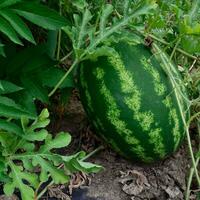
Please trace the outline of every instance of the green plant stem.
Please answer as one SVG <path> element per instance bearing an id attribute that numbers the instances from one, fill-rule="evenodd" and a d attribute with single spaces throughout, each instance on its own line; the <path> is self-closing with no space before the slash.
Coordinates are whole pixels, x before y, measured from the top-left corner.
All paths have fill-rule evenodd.
<path id="1" fill-rule="evenodd" d="M 72 55 L 73 51 L 70 51 L 67 55 L 60 59 L 60 61 L 61 63 L 65 61 L 67 59 Z"/>
<path id="2" fill-rule="evenodd" d="M 100 146 L 93 151 L 88 154 L 88 155 L 81 159 L 81 161 L 84 161 L 92 156 L 98 152 L 104 149 L 104 146 L 102 145 Z M 45 193 L 50 186 L 54 184 L 54 181 L 52 180 L 37 196 L 36 194 L 36 200 L 39 200 Z M 41 184 L 39 184 L 39 186 L 40 188 Z M 36 190 L 37 192 L 39 188 Z"/>
<path id="3" fill-rule="evenodd" d="M 59 60 L 60 56 L 61 42 L 62 33 L 61 30 L 59 30 L 58 35 L 58 43 L 57 52 L 56 59 Z"/>
<path id="4" fill-rule="evenodd" d="M 60 57 L 61 44 L 62 30 L 60 29 L 58 33 L 58 41 L 57 52 L 57 56 L 56 57 L 58 61 Z M 62 14 L 62 5 L 61 0 L 59 2 L 59 12 L 61 16 Z"/>
<path id="5" fill-rule="evenodd" d="M 178 41 L 176 43 L 170 56 L 170 59 L 171 61 L 176 51 L 177 47 L 179 44 L 181 40 L 181 38 L 178 38 Z"/>
<path id="6" fill-rule="evenodd" d="M 189 128 L 190 127 L 185 128 L 187 129 L 186 132 L 188 143 L 190 154 L 192 161 L 192 163 L 194 170 L 197 181 L 197 182 L 200 188 L 200 179 L 196 165 L 196 163 L 193 151 L 190 137 Z M 186 126 L 187 126 L 185 122 L 184 121 L 185 125 Z"/>
<path id="7" fill-rule="evenodd" d="M 78 63 L 79 62 L 77 58 L 73 63 L 69 69 L 60 80 L 49 94 L 48 96 L 51 97 L 62 84 L 67 77 L 74 68 Z"/>
<path id="8" fill-rule="evenodd" d="M 190 170 L 190 172 L 187 184 L 186 195 L 185 200 L 189 200 L 190 198 L 190 189 L 192 181 L 194 174 L 194 168 L 193 166 Z M 200 159 L 198 158 L 197 157 L 196 164 L 196 168 L 198 166 L 199 162 Z"/>
<path id="9" fill-rule="evenodd" d="M 190 124 L 190 123 L 199 116 L 200 116 L 200 112 L 196 113 L 189 119 L 189 120 L 187 124 L 188 128 Z"/>
<path id="10" fill-rule="evenodd" d="M 104 149 L 104 146 L 102 145 L 100 146 L 93 151 L 86 155 L 81 161 L 84 161 L 91 157 L 98 152 Z"/>
<path id="11" fill-rule="evenodd" d="M 185 200 L 189 200 L 190 198 L 190 189 L 194 173 L 194 168 L 193 166 L 190 170 L 190 172 L 187 184 L 186 195 Z M 200 124 L 198 123 L 197 122 L 198 132 L 199 138 L 200 140 Z M 200 158 L 199 156 L 196 160 L 196 167 L 198 167 L 199 162 Z M 200 143 L 199 145 L 199 152 L 200 150 Z"/>

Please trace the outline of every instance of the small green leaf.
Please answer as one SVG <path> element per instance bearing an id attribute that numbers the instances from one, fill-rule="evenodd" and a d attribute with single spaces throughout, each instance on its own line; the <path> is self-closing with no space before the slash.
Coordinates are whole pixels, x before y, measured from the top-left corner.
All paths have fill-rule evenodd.
<path id="1" fill-rule="evenodd" d="M 76 46 L 77 49 L 79 49 L 83 43 L 86 35 L 87 35 L 87 31 L 86 26 L 90 20 L 91 20 L 92 16 L 91 12 L 87 9 L 86 9 L 83 15 L 81 24 L 80 25 L 76 31 L 76 33 L 78 36 Z"/>
<path id="2" fill-rule="evenodd" d="M 82 160 L 85 156 L 86 155 L 85 152 L 81 151 L 74 155 L 68 156 L 62 156 L 62 158 L 64 162 L 66 169 L 70 170 L 72 172 L 82 171 L 87 173 L 91 173 L 91 172 L 95 173 L 98 172 L 103 169 L 101 166 L 85 162 L 82 161 Z"/>
<path id="3" fill-rule="evenodd" d="M 77 165 L 77 169 L 81 170 L 79 171 L 84 171 L 88 173 L 96 173 L 102 170 L 103 168 L 102 166 L 95 164 L 94 164 L 87 162 L 80 161 L 78 162 L 79 164 L 79 168 Z"/>
<path id="4" fill-rule="evenodd" d="M 39 121 L 41 121 L 45 120 L 49 118 L 49 113 L 48 109 L 43 109 L 38 118 L 39 118 Z"/>
<path id="5" fill-rule="evenodd" d="M 48 131 L 44 129 L 41 130 L 36 132 L 26 132 L 26 135 L 23 137 L 25 138 L 29 141 L 41 141 L 45 140 L 48 134 Z"/>
<path id="6" fill-rule="evenodd" d="M 96 60 L 98 57 L 103 56 L 112 56 L 115 52 L 116 51 L 112 48 L 107 46 L 101 46 L 103 47 L 95 48 L 97 49 L 91 52 L 88 52 L 87 57 L 86 55 L 84 59 L 86 60 L 88 59 L 92 60 Z"/>
<path id="7" fill-rule="evenodd" d="M 106 26 L 107 20 L 107 19 L 113 11 L 113 6 L 111 4 L 107 4 L 103 7 L 102 12 L 102 14 L 100 20 L 100 35 L 102 36 L 104 34 Z"/>
<path id="8" fill-rule="evenodd" d="M 73 0 L 72 2 L 73 6 L 77 7 L 79 10 L 82 10 L 88 5 L 86 1 L 84 0 Z"/>
<path id="9" fill-rule="evenodd" d="M 67 133 L 63 132 L 59 132 L 61 133 L 58 133 L 54 139 L 50 139 L 52 138 L 46 140 L 45 144 L 40 148 L 39 152 L 43 153 L 48 152 L 53 149 L 57 148 L 61 148 L 65 147 L 69 145 L 71 141 L 71 136 Z"/>

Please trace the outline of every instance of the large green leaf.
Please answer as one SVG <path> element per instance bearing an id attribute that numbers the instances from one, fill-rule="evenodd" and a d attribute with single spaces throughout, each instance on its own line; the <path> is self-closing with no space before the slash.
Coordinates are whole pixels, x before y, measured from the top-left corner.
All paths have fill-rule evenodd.
<path id="1" fill-rule="evenodd" d="M 9 94 L 10 98 L 11 96 L 16 102 L 17 103 L 24 107 L 23 108 L 33 116 L 36 117 L 37 115 L 36 106 L 34 102 L 34 98 L 29 92 L 25 90 L 21 90 L 21 91 L 15 93 Z"/>
<path id="2" fill-rule="evenodd" d="M 4 131 L 6 131 L 10 133 L 15 134 L 20 137 L 23 137 L 24 135 L 23 130 L 17 125 L 15 123 L 6 121 L 7 120 L 0 119 L 0 129 Z M 5 132 L 4 134 L 6 134 Z"/>
<path id="3" fill-rule="evenodd" d="M 67 25 L 67 23 L 66 19 L 60 16 L 59 15 L 58 13 L 53 10 L 50 9 L 45 6 L 39 4 L 28 2 L 26 0 L 26 2 L 19 4 L 13 6 L 13 10 L 19 15 L 32 22 L 33 23 L 46 29 L 53 30 L 54 30 L 58 29 Z"/>
<path id="4" fill-rule="evenodd" d="M 43 181 L 47 181 L 48 179 L 48 174 L 49 172 L 53 180 L 56 184 L 60 184 L 59 183 L 63 184 L 67 183 L 70 179 L 68 175 L 66 175 L 62 169 L 59 169 L 52 164 L 52 163 L 47 161 L 41 157 L 39 156 L 35 156 L 34 155 L 33 162 L 35 166 L 40 165 L 41 167 L 41 171 L 40 180 Z"/>
<path id="5" fill-rule="evenodd" d="M 4 45 L 0 43 L 0 56 L 1 56 L 5 57 L 4 46 Z"/>
<path id="6" fill-rule="evenodd" d="M 23 75 L 22 77 L 21 75 L 21 81 L 24 87 L 25 88 L 26 88 L 33 97 L 40 100 L 45 103 L 48 103 L 49 101 L 48 95 L 48 91 L 43 87 L 42 87 L 41 83 L 38 82 L 38 80 L 35 80 L 34 77 L 29 76 L 29 78 L 27 75 Z"/>
<path id="7" fill-rule="evenodd" d="M 26 68 L 28 71 L 28 69 L 27 65 L 32 66 L 34 65 L 34 67 L 37 61 L 37 66 L 35 67 L 38 67 L 38 63 L 40 66 L 42 62 L 43 64 L 43 60 L 42 58 L 45 53 L 46 49 L 45 45 L 44 44 L 42 45 L 32 46 L 14 54 L 15 55 L 11 55 L 8 60 L 7 58 L 6 60 L 4 68 L 6 68 L 6 72 L 8 77 L 12 77 L 13 75 L 14 80 L 19 80 L 15 78 L 18 77 L 18 74 L 21 73 L 22 69 Z M 39 60 L 38 58 L 39 56 Z"/>
<path id="8" fill-rule="evenodd" d="M 99 165 L 97 165 L 82 161 L 82 160 L 85 156 L 86 155 L 85 152 L 81 152 L 83 151 L 79 152 L 73 155 L 69 156 L 62 156 L 62 158 L 64 162 L 66 168 L 72 172 L 83 171 L 87 173 L 91 173 L 91 172 L 95 173 L 101 171 L 103 168 Z"/>
<path id="9" fill-rule="evenodd" d="M 5 9 L 0 11 L 0 15 L 2 15 L 10 24 L 21 37 L 24 38 L 29 41 L 35 44 L 35 42 L 32 34 L 30 30 L 20 17 L 16 14 L 10 9 Z"/>
<path id="10" fill-rule="evenodd" d="M 0 80 L 0 94 L 7 94 L 19 91 L 23 89 L 23 88 L 16 85 L 10 82 L 2 80 Z"/>
<path id="11" fill-rule="evenodd" d="M 38 77 L 44 86 L 50 87 L 54 87 L 57 83 L 63 76 L 64 74 L 64 70 L 60 68 L 56 67 L 50 67 L 45 70 L 43 70 L 43 73 L 39 73 L 38 76 Z M 73 76 L 74 75 L 70 74 L 61 85 L 59 88 L 74 87 L 74 83 Z"/>
<path id="12" fill-rule="evenodd" d="M 5 8 L 3 7 L 7 7 L 13 5 L 22 1 L 23 0 L 0 0 L 0 9 Z"/>
<path id="13" fill-rule="evenodd" d="M 184 35 L 181 40 L 181 45 L 184 50 L 190 53 L 195 54 L 193 53 L 200 54 L 200 38 L 199 36 L 191 35 Z"/>
<path id="14" fill-rule="evenodd" d="M 26 116 L 32 118 L 30 119 L 34 119 L 34 116 L 33 116 L 28 112 L 20 105 L 16 104 L 13 100 L 6 97 L 4 97 L 0 96 L 0 116 L 7 117 L 17 118 L 21 118 L 22 116 Z"/>
<path id="15" fill-rule="evenodd" d="M 4 190 L 5 194 L 9 196 L 12 195 L 16 187 L 17 188 L 20 190 L 21 194 L 23 200 L 27 200 L 34 199 L 34 191 L 29 185 L 24 183 L 24 180 L 31 184 L 31 185 L 36 187 L 38 185 L 37 176 L 36 174 L 32 174 L 27 172 L 24 172 L 22 167 L 16 165 L 12 162 L 9 163 L 11 170 L 9 176 L 11 179 L 11 181 L 10 181 L 4 185 Z"/>
<path id="16" fill-rule="evenodd" d="M 11 25 L 2 17 L 0 15 L 0 32 L 4 33 L 10 40 L 17 44 L 23 45 L 22 44 L 15 31 Z"/>

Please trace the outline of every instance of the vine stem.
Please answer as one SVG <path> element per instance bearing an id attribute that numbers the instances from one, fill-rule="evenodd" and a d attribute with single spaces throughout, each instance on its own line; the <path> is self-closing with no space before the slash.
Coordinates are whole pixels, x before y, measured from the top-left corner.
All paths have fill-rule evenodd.
<path id="1" fill-rule="evenodd" d="M 185 200 L 189 200 L 190 198 L 190 189 L 192 181 L 194 174 L 194 168 L 193 166 L 190 170 L 190 172 L 187 184 L 186 195 Z M 196 164 L 196 168 L 198 166 L 199 162 L 200 159 L 198 158 L 197 157 Z"/>
<path id="2" fill-rule="evenodd" d="M 105 147 L 102 145 L 100 146 L 93 151 L 88 154 L 82 159 L 80 160 L 83 161 L 84 161 L 91 157 L 98 152 L 104 149 Z"/>
<path id="3" fill-rule="evenodd" d="M 190 169 L 190 172 L 187 184 L 186 195 L 185 200 L 189 200 L 190 198 L 190 189 L 194 173 L 194 167 Z M 198 130 L 199 138 L 200 140 L 200 125 L 198 122 L 197 124 Z M 199 156 L 196 160 L 195 166 L 197 167 L 199 163 L 200 158 Z M 200 149 L 200 143 L 199 145 L 199 151 Z"/>
<path id="4" fill-rule="evenodd" d="M 92 156 L 98 152 L 104 149 L 104 146 L 102 145 L 100 146 L 93 151 L 91 152 L 83 158 L 82 157 L 81 161 L 84 161 Z M 52 180 L 37 196 L 36 194 L 35 200 L 39 200 L 45 193 L 50 186 L 54 184 L 54 181 Z M 58 168 L 60 168 L 64 165 L 62 163 L 62 165 Z M 39 187 L 38 189 L 35 191 L 38 191 Z M 40 183 L 39 188 L 41 185 Z"/>
<path id="5" fill-rule="evenodd" d="M 73 51 L 70 51 L 67 55 L 60 59 L 61 64 L 63 62 L 72 55 Z"/>
<path id="6" fill-rule="evenodd" d="M 64 75 L 59 81 L 53 89 L 49 94 L 48 96 L 51 97 L 65 80 L 70 73 L 78 63 L 79 62 L 78 59 L 75 59 L 75 60 L 71 66 Z"/>
<path id="7" fill-rule="evenodd" d="M 170 59 L 171 61 L 176 51 L 177 47 L 181 40 L 181 38 L 178 38 L 178 41 L 176 43 L 170 56 Z"/>
<path id="8" fill-rule="evenodd" d="M 56 57 L 58 61 L 60 57 L 61 44 L 62 30 L 60 29 L 58 33 L 58 43 L 57 50 L 57 54 Z M 59 12 L 61 16 L 62 14 L 62 5 L 61 0 L 59 2 Z"/>

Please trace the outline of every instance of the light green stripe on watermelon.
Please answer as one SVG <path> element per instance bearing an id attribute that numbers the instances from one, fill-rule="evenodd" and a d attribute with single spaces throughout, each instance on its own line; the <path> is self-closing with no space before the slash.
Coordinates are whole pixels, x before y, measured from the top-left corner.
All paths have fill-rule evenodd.
<path id="1" fill-rule="evenodd" d="M 178 119 L 178 115 L 176 110 L 177 109 L 173 108 L 173 105 L 171 97 L 167 96 L 165 100 L 163 100 L 163 102 L 168 109 L 169 107 L 170 112 L 169 110 L 169 122 L 170 124 L 174 123 L 173 133 L 175 146 L 174 145 L 174 150 L 176 150 L 181 138 L 180 128 L 179 124 L 180 124 Z"/>
<path id="2" fill-rule="evenodd" d="M 114 56 L 109 56 L 108 59 L 109 63 L 114 67 L 118 74 L 120 80 L 121 88 L 122 92 L 130 95 L 129 97 L 125 97 L 125 103 L 128 107 L 129 109 L 133 111 L 133 119 L 137 120 L 141 127 L 147 134 L 150 138 L 151 143 L 154 145 L 154 152 L 162 158 L 166 155 L 165 147 L 163 141 L 163 139 L 159 134 L 162 129 L 158 127 L 153 127 L 150 125 L 155 124 L 154 118 L 154 114 L 150 111 L 145 112 L 141 112 L 142 93 L 139 90 L 134 82 L 133 77 L 134 77 L 132 73 L 127 70 L 126 69 L 122 60 L 119 54 L 116 52 Z M 153 74 L 158 78 L 157 74 L 153 69 Z M 160 82 L 159 80 L 159 84 L 161 84 Z M 148 68 L 149 70 L 149 65 Z"/>
<path id="3" fill-rule="evenodd" d="M 166 89 L 165 85 L 161 82 L 161 78 L 158 71 L 157 71 L 155 67 L 153 67 L 153 66 L 150 59 L 146 60 L 148 59 L 143 56 L 141 60 L 141 64 L 143 64 L 145 70 L 149 72 L 152 75 L 153 79 L 154 89 L 156 93 L 160 96 L 164 95 L 166 91 Z"/>
<path id="4" fill-rule="evenodd" d="M 160 96 L 164 95 L 166 91 L 166 87 L 165 86 L 161 81 L 161 79 L 159 73 L 156 69 L 152 64 L 149 58 L 147 61 L 147 58 L 143 57 L 141 60 L 141 62 L 144 66 L 145 69 L 152 75 L 153 79 L 155 92 Z M 180 136 L 179 123 L 177 112 L 175 108 L 173 108 L 172 99 L 169 97 L 167 97 L 163 102 L 166 107 L 169 108 L 169 116 L 170 124 L 174 123 L 173 133 L 174 137 L 174 144 L 175 142 L 174 150 L 176 150 L 181 138 Z M 162 130 L 158 131 L 161 132 L 161 131 Z M 156 134 L 159 135 L 159 133 Z"/>
<path id="5" fill-rule="evenodd" d="M 160 64 L 164 71 L 168 74 L 169 78 L 170 81 L 173 87 L 175 96 L 176 96 L 176 100 L 181 114 L 181 117 L 185 126 L 186 126 L 186 124 L 185 119 L 187 118 L 187 114 L 189 114 L 188 110 L 189 109 L 185 107 L 186 104 L 189 108 L 189 100 L 188 100 L 186 88 L 184 86 L 179 74 L 178 75 L 178 70 L 176 70 L 174 65 L 171 61 L 170 63 L 170 59 L 166 53 L 155 43 L 153 45 L 153 50 L 157 52 L 154 55 L 157 60 L 160 61 Z"/>
<path id="6" fill-rule="evenodd" d="M 185 88 L 178 72 L 175 68 L 174 64 L 171 62 L 170 61 L 169 57 L 164 53 L 157 44 L 154 44 L 153 46 L 153 50 L 157 52 L 154 55 L 159 62 L 160 60 L 160 64 L 164 71 L 166 71 L 168 75 L 173 88 L 177 103 L 180 113 L 181 118 L 185 129 L 186 125 L 186 120 L 189 116 L 189 112 L 188 110 L 189 104 L 189 100 L 188 100 L 186 88 Z M 177 117 L 178 116 L 177 111 L 175 114 L 175 111 L 171 111 L 171 115 L 174 119 L 176 125 L 176 130 L 174 130 L 174 134 L 178 136 L 178 124 L 180 123 Z M 181 135 L 181 133 L 179 130 L 179 134 Z M 182 134 L 183 137 L 184 133 L 184 131 Z M 177 143 L 176 147 L 178 145 Z"/>
<path id="7" fill-rule="evenodd" d="M 87 101 L 88 106 L 87 111 L 88 112 L 94 112 L 94 110 L 92 104 L 92 99 L 90 95 L 88 86 L 85 80 L 84 79 L 85 75 L 84 77 L 84 67 L 81 67 L 80 70 L 80 75 L 81 79 L 80 77 L 81 84 L 85 92 L 85 94 Z M 105 129 L 102 122 L 101 121 L 98 117 L 96 117 L 95 118 L 92 122 L 94 126 L 98 129 L 103 130 L 101 131 L 105 131 Z M 102 135 L 100 136 L 104 138 L 103 139 L 112 145 L 115 150 L 119 152 L 123 155 L 125 156 L 127 156 L 122 153 L 124 152 L 121 152 L 117 144 L 110 138 L 106 138 L 103 136 Z M 92 117 L 94 118 L 94 116 Z"/>
<path id="8" fill-rule="evenodd" d="M 94 71 L 94 74 L 96 78 L 100 81 L 100 92 L 104 98 L 106 102 L 108 111 L 106 116 L 110 122 L 115 128 L 118 134 L 125 138 L 126 142 L 132 147 L 128 147 L 130 148 L 134 151 L 139 158 L 144 161 L 150 161 L 153 159 L 151 158 L 146 156 L 144 148 L 140 145 L 140 141 L 137 138 L 133 137 L 133 135 L 132 131 L 128 129 L 126 123 L 120 119 L 120 110 L 119 110 L 116 102 L 115 101 L 115 100 L 110 92 L 110 90 L 106 87 L 104 79 L 105 72 L 104 71 L 102 68 L 97 67 Z"/>

